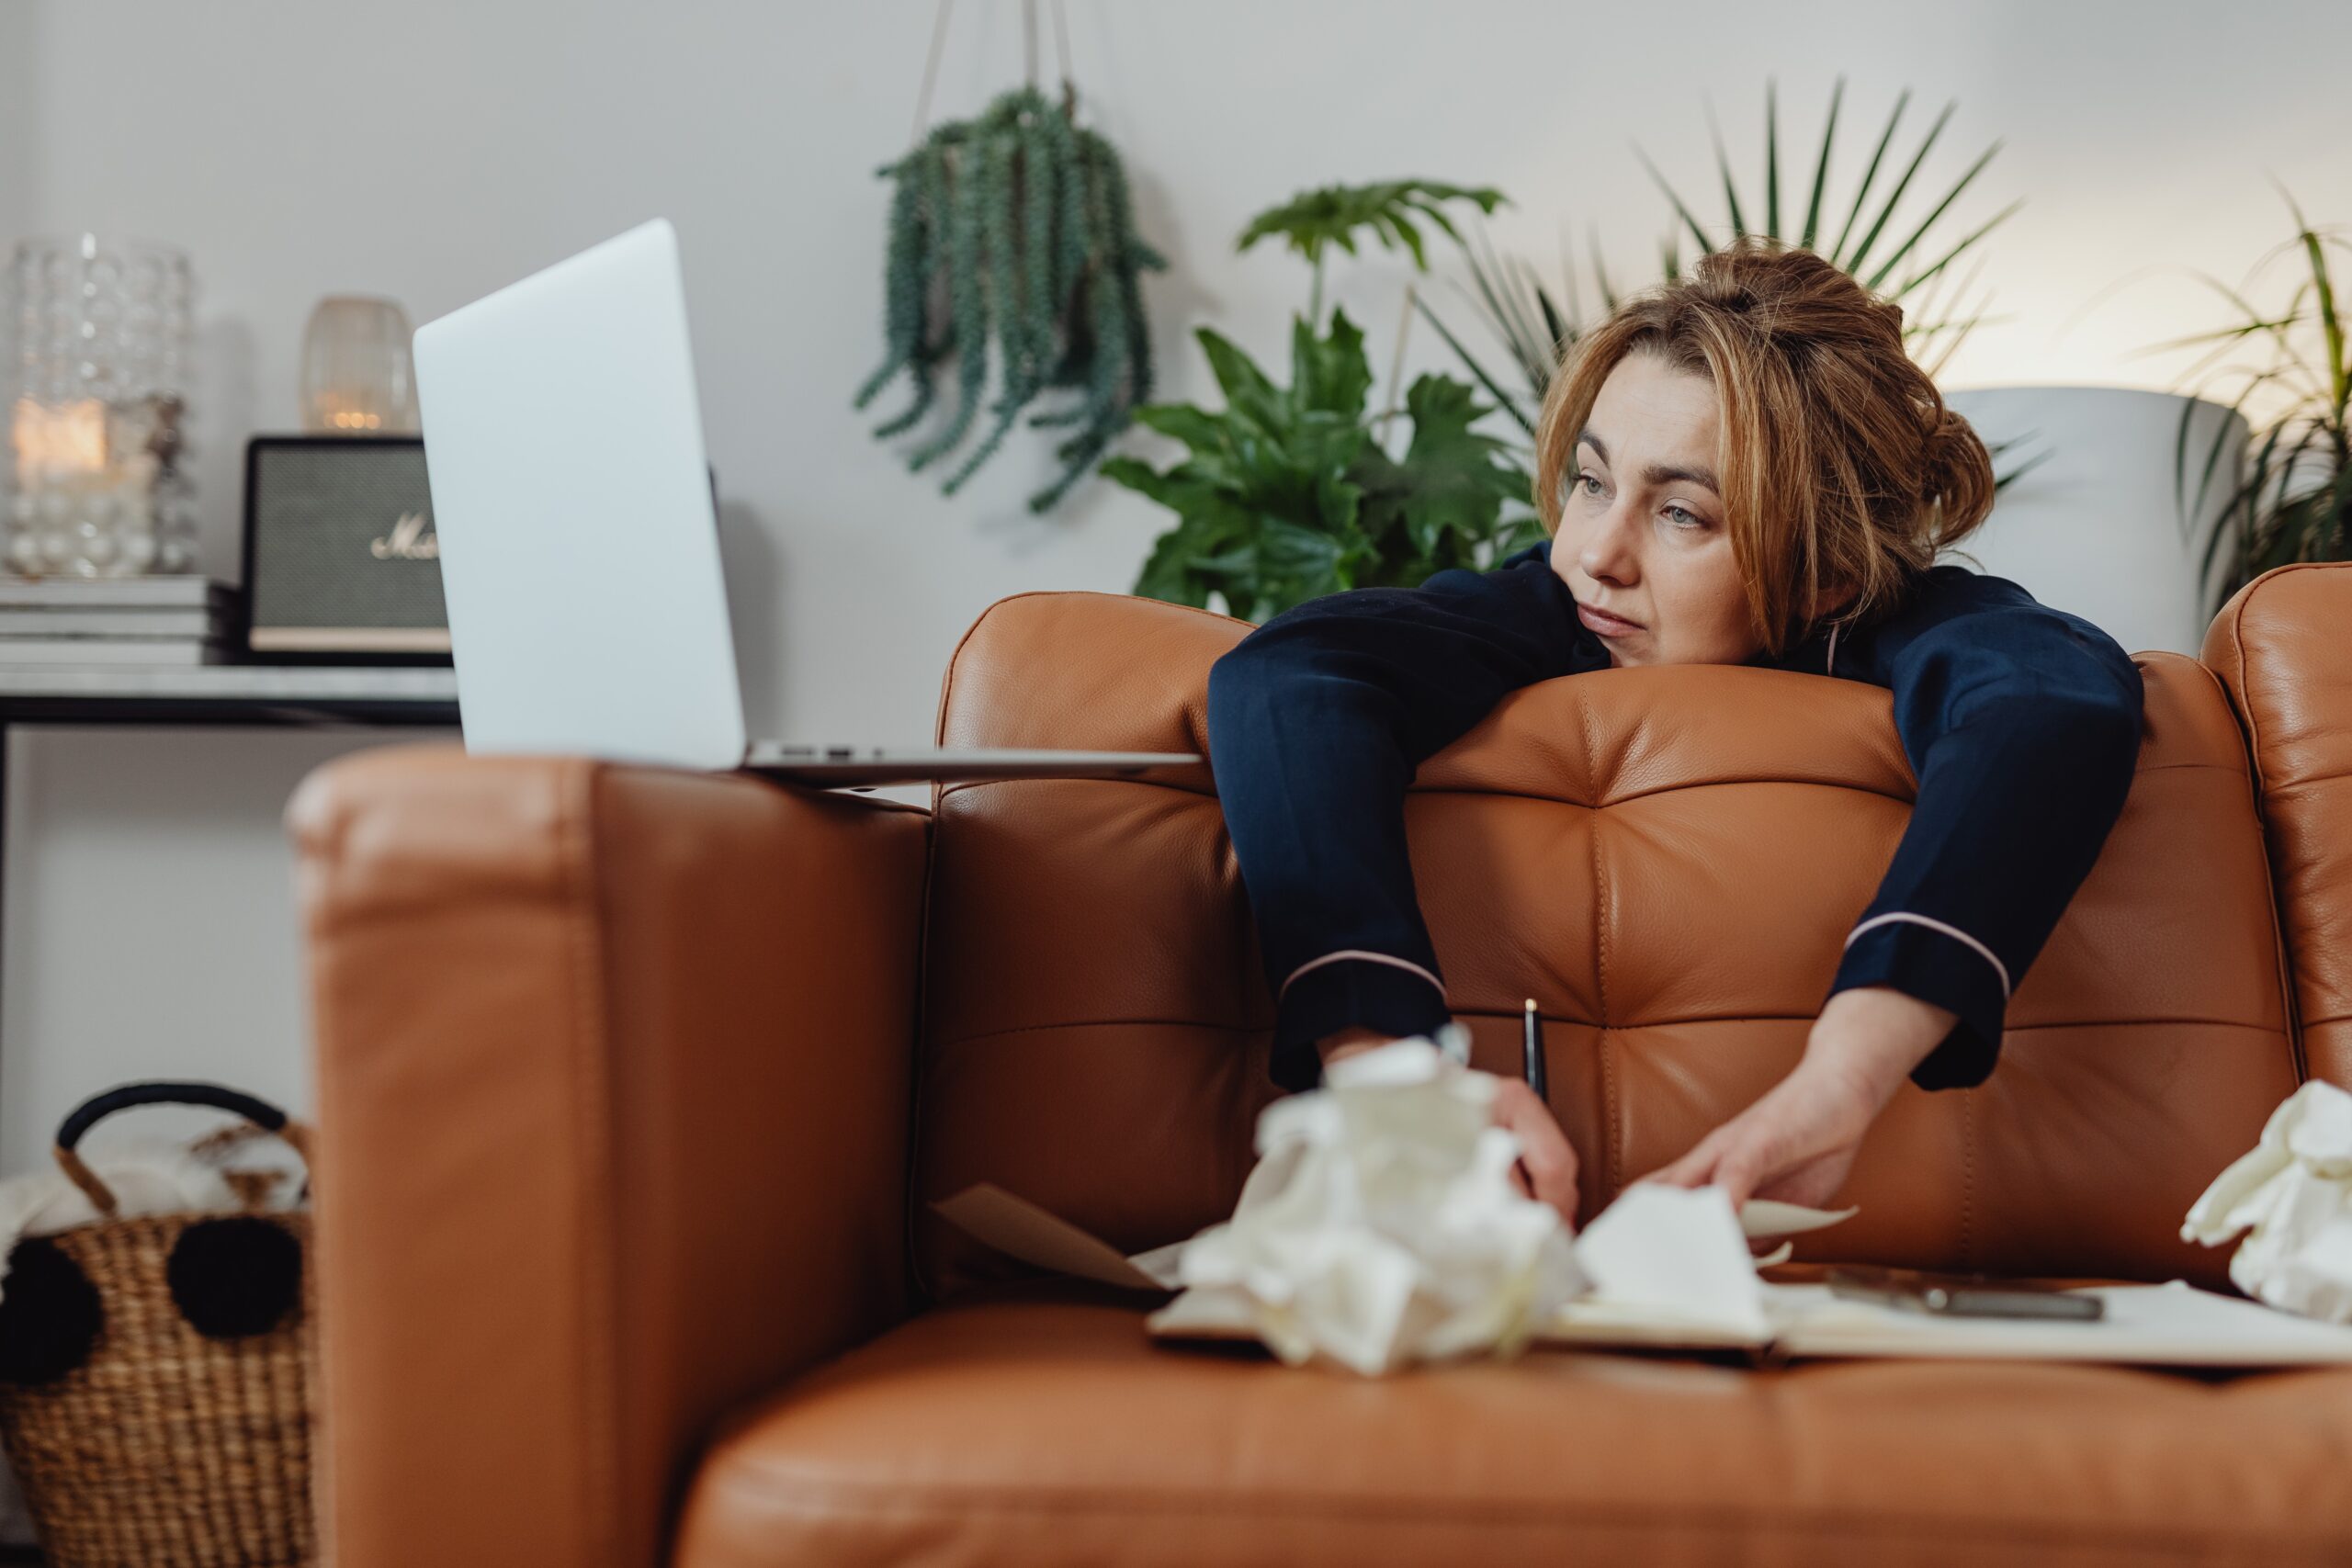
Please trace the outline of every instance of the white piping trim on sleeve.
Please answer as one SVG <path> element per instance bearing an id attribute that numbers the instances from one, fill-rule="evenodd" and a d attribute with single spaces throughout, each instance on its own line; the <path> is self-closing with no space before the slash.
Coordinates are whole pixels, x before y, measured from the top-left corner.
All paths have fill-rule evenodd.
<path id="1" fill-rule="evenodd" d="M 1983 956 L 1996 969 L 2005 999 L 2009 997 L 2011 988 L 2008 973 L 1997 956 L 1983 942 L 1970 934 L 1944 922 L 1916 913 L 1898 911 L 1881 914 L 1860 923 L 1850 931 L 1843 945 L 1849 948 L 1857 937 L 1874 927 L 1892 922 L 1908 922 L 1919 924 L 1962 942 Z"/>
<path id="2" fill-rule="evenodd" d="M 1829 632 L 1827 650 L 1825 664 L 1825 673 L 1834 675 L 1834 661 L 1838 637 L 1840 626 L 1833 621 Z"/>
<path id="3" fill-rule="evenodd" d="M 1422 966 L 1392 955 L 1363 950 L 1340 950 L 1324 955 L 1301 965 L 1286 977 L 1277 994 L 1277 1001 L 1300 976 L 1316 968 L 1342 960 L 1359 960 L 1383 964 L 1405 970 L 1424 979 L 1439 991 L 1442 999 L 1445 998 L 1445 987 L 1439 978 Z"/>

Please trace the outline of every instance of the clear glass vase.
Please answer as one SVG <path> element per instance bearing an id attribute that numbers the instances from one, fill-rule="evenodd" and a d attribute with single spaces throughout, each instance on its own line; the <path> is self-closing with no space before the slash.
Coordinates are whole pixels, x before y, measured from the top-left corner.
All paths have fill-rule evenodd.
<path id="1" fill-rule="evenodd" d="M 375 297 L 333 296 L 320 299 L 310 319 L 304 336 L 302 382 L 305 430 L 313 434 L 417 434 L 420 425 L 410 344 L 413 333 L 404 310 L 394 300 Z"/>
<path id="2" fill-rule="evenodd" d="M 12 573 L 33 576 L 106 577 L 192 571 L 197 565 L 195 505 L 185 450 L 192 361 L 194 282 L 187 256 L 169 246 L 86 234 L 19 243 L 7 276 L 11 462 L 1 559 Z"/>

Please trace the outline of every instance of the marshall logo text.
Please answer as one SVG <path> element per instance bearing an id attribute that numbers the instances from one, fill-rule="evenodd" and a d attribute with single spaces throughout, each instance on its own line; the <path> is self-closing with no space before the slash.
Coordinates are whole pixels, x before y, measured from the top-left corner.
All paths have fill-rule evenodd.
<path id="1" fill-rule="evenodd" d="M 412 511 L 401 513 L 388 534 L 371 540 L 368 550 L 376 559 L 434 560 L 438 557 L 437 535 L 430 531 L 430 525 L 423 513 Z"/>

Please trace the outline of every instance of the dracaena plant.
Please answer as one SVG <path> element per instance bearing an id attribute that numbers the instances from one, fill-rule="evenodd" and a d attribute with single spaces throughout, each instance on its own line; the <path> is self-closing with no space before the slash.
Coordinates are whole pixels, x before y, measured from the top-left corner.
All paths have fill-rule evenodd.
<path id="1" fill-rule="evenodd" d="M 1531 482 L 1507 445 L 1474 428 L 1491 410 L 1467 383 L 1439 373 L 1418 377 L 1395 409 L 1370 411 L 1374 378 L 1361 331 L 1340 309 L 1321 317 L 1322 263 L 1332 246 L 1354 254 L 1359 232 L 1427 265 L 1417 218 L 1459 238 L 1442 206 L 1461 200 L 1490 211 L 1500 193 L 1416 180 L 1308 192 L 1254 219 L 1237 242 L 1242 251 L 1264 238 L 1281 238 L 1315 269 L 1308 314 L 1293 319 L 1288 386 L 1280 385 L 1229 340 L 1204 327 L 1196 333 L 1225 403 L 1221 409 L 1159 403 L 1136 410 L 1136 422 L 1184 444 L 1188 455 L 1163 470 L 1129 457 L 1106 461 L 1101 473 L 1169 508 L 1178 519 L 1155 543 L 1134 591 L 1147 596 L 1204 606 L 1218 598 L 1231 613 L 1256 622 L 1314 597 L 1357 587 L 1415 584 L 1449 567 L 1483 567 L 1543 535 L 1525 502 Z"/>
<path id="2" fill-rule="evenodd" d="M 2294 561 L 2352 559 L 2352 345 L 2347 345 L 2347 310 L 2338 296 L 2331 260 L 2352 253 L 2352 242 L 2341 229 L 2314 227 L 2290 196 L 2285 197 L 2297 231 L 2256 266 L 2256 277 L 2278 261 L 2292 258 L 2297 277 L 2282 306 L 2264 310 L 2210 276 L 2203 280 L 2222 294 L 2237 318 L 2227 327 L 2164 346 L 2206 345 L 2208 352 L 2187 374 L 2189 390 L 2216 400 L 2228 395 L 2232 412 L 2249 419 L 2253 435 L 2235 473 L 2226 460 L 2236 419 L 2223 420 L 2211 441 L 2192 447 L 2189 427 L 2196 405 L 2185 402 L 2175 446 L 2177 483 L 2184 517 L 2213 517 L 2201 556 L 2200 581 L 2215 582 L 2213 608 L 2265 570 Z"/>

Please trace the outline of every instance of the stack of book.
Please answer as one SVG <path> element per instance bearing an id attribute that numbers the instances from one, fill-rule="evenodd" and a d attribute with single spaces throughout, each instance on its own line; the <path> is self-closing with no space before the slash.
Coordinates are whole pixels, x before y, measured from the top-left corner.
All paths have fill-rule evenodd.
<path id="1" fill-rule="evenodd" d="M 0 576 L 0 665 L 189 666 L 230 661 L 236 594 L 228 584 L 189 575 L 107 579 L 26 578 Z"/>

